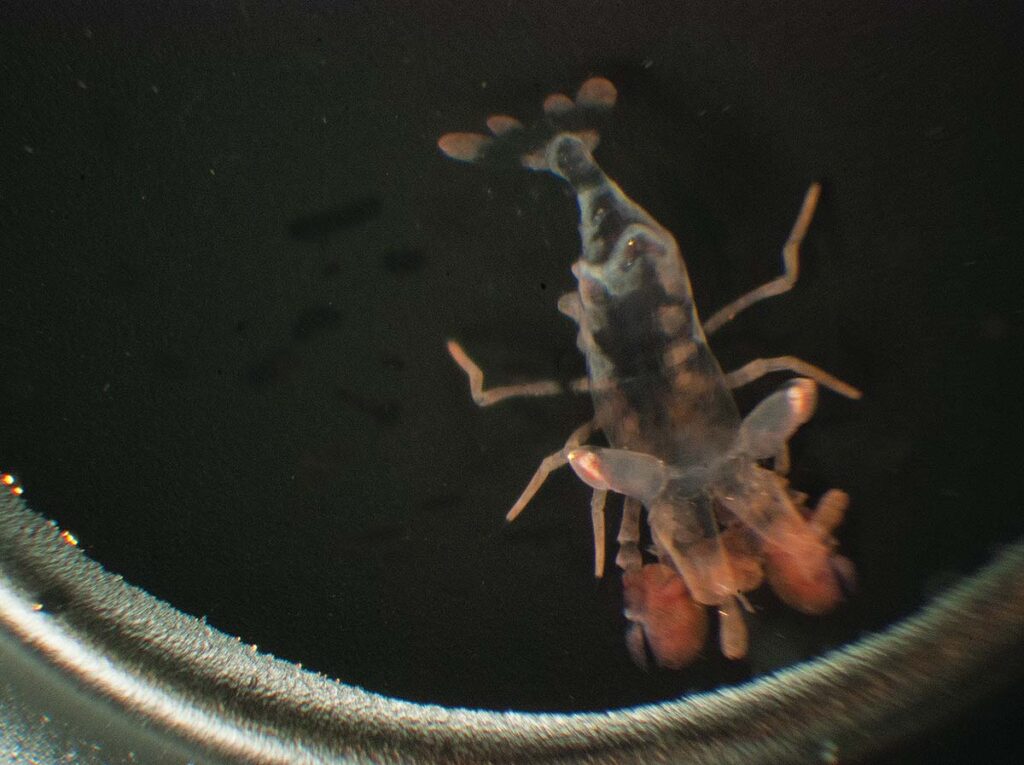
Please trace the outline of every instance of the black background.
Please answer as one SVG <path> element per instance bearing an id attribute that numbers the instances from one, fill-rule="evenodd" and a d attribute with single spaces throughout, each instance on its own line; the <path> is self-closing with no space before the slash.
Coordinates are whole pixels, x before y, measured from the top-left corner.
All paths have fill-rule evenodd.
<path id="1" fill-rule="evenodd" d="M 0 466 L 20 476 L 31 505 L 77 534 L 89 554 L 133 583 L 261 649 L 374 691 L 414 700 L 502 709 L 593 710 L 667 698 L 764 673 L 893 622 L 1020 535 L 1022 332 L 1022 22 L 1015 3 L 535 3 L 266 3 L 247 0 L 172 8 L 156 3 L 9 4 L 0 31 Z M 457 336 L 497 382 L 581 373 L 572 325 L 554 310 L 576 252 L 574 200 L 550 177 L 457 165 L 438 156 L 434 141 L 445 131 L 481 129 L 486 114 L 503 111 L 531 120 L 547 92 L 572 90 L 591 73 L 612 78 L 621 97 L 597 156 L 622 187 L 679 237 L 704 315 L 779 272 L 779 252 L 808 183 L 819 178 L 825 189 L 793 293 L 750 310 L 713 340 L 724 366 L 788 352 L 819 364 L 865 390 L 857 404 L 824 393 L 817 417 L 793 440 L 794 485 L 814 494 L 838 485 L 854 498 L 840 543 L 859 568 L 859 593 L 828 618 L 799 618 L 759 592 L 749 661 L 727 663 L 710 641 L 703 658 L 683 672 L 638 672 L 623 647 L 619 578 L 593 581 L 587 491 L 568 471 L 555 476 L 514 526 L 502 518 L 540 459 L 588 416 L 589 401 L 566 397 L 476 409 L 443 341 Z M 983 746 L 1000 762 L 1019 752 L 1020 692 L 1004 694 L 891 756 L 957 763 Z M 745 410 L 784 379 L 777 375 L 738 395 Z"/>

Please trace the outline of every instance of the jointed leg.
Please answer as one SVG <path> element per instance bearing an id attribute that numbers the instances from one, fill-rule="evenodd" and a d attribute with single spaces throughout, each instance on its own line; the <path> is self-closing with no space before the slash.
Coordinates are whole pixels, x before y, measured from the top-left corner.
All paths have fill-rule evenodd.
<path id="1" fill-rule="evenodd" d="M 748 632 L 741 607 L 742 601 L 737 597 L 728 597 L 718 606 L 719 624 L 719 638 L 721 651 L 726 658 L 733 660 L 741 659 L 746 656 L 748 649 Z"/>
<path id="2" fill-rule="evenodd" d="M 593 423 L 588 421 L 575 430 L 569 437 L 562 449 L 546 457 L 541 463 L 525 489 L 506 516 L 506 520 L 511 522 L 519 515 L 544 483 L 550 473 L 568 463 L 567 454 L 584 443 L 590 436 L 593 431 Z"/>
<path id="3" fill-rule="evenodd" d="M 555 395 L 564 391 L 563 387 L 559 382 L 552 380 L 498 387 L 487 390 L 483 387 L 484 373 L 455 340 L 448 340 L 447 348 L 454 361 L 463 369 L 469 379 L 472 399 L 479 406 L 483 407 L 491 405 L 508 398 L 520 396 L 537 397 Z M 586 377 L 571 383 L 570 388 L 573 392 L 584 392 L 588 390 Z"/>
<path id="4" fill-rule="evenodd" d="M 607 490 L 594 490 L 591 502 L 591 513 L 595 552 L 595 578 L 602 578 L 605 564 L 605 518 L 604 511 L 608 493 Z"/>
<path id="5" fill-rule="evenodd" d="M 800 211 L 782 251 L 783 259 L 783 275 L 752 290 L 713 314 L 704 324 L 704 329 L 707 334 L 711 334 L 738 314 L 757 302 L 783 293 L 791 289 L 797 280 L 799 271 L 799 249 L 811 222 L 822 189 L 818 183 L 812 183 L 806 194 Z"/>
<path id="6" fill-rule="evenodd" d="M 807 377 L 841 395 L 851 399 L 859 399 L 863 394 L 856 388 L 813 365 L 796 357 L 788 356 L 779 357 L 756 359 L 738 369 L 724 375 L 726 385 L 731 388 L 741 387 L 769 373 L 777 371 L 792 371 L 802 376 Z"/>
<path id="7" fill-rule="evenodd" d="M 773 465 L 773 469 L 779 476 L 787 476 L 791 465 L 788 444 L 784 443 L 780 447 L 774 458 Z"/>
<path id="8" fill-rule="evenodd" d="M 820 498 L 809 520 L 821 539 L 828 539 L 831 533 L 842 521 L 849 504 L 849 496 L 844 492 L 838 489 L 830 489 Z"/>
<path id="9" fill-rule="evenodd" d="M 638 499 L 627 496 L 624 501 L 622 518 L 617 539 L 619 550 L 615 562 L 622 571 L 637 570 L 643 567 L 642 555 L 639 548 L 640 536 L 640 520 L 642 505 Z"/>

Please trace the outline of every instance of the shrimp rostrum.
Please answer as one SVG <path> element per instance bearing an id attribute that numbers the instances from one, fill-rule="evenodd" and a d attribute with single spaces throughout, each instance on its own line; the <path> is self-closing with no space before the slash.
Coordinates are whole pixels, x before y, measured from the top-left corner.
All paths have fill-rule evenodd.
<path id="1" fill-rule="evenodd" d="M 687 269 L 674 237 L 620 189 L 600 168 L 592 154 L 599 140 L 595 125 L 618 97 L 610 81 L 594 77 L 583 84 L 574 99 L 557 93 L 544 100 L 544 118 L 528 128 L 511 116 L 495 115 L 486 120 L 491 134 L 448 133 L 437 142 L 443 154 L 460 161 L 516 160 L 528 169 L 550 172 L 570 185 L 577 196 L 582 254 L 572 267 L 578 289 L 561 297 L 558 309 L 578 324 L 577 345 L 586 358 L 588 376 L 572 388 L 590 391 L 595 416 L 571 435 L 563 448 L 546 458 L 508 515 L 510 521 L 521 512 L 551 472 L 567 463 L 592 490 L 596 576 L 604 570 L 604 505 L 609 491 L 625 496 L 616 562 L 623 572 L 627 644 L 634 659 L 643 666 L 649 651 L 659 665 L 677 669 L 693 660 L 705 642 L 708 606 L 717 611 L 721 652 L 734 660 L 746 656 L 748 639 L 743 611 L 750 608 L 744 594 L 767 582 L 780 599 L 804 613 L 819 614 L 834 608 L 853 579 L 853 564 L 836 553 L 832 532 L 842 519 L 849 499 L 841 490 L 828 490 L 811 510 L 804 495 L 788 486 L 788 439 L 814 413 L 819 385 L 850 398 L 860 398 L 858 390 L 807 362 L 790 356 L 757 360 L 724 374 L 705 337 L 757 301 L 789 290 L 797 280 L 800 244 L 811 221 L 821 187 L 810 186 L 783 253 L 783 275 L 728 304 L 702 325 L 695 306 Z M 486 390 L 481 370 L 456 341 L 449 341 L 449 353 L 468 375 L 474 400 L 482 407 L 516 395 L 547 395 L 563 389 L 552 380 Z M 730 391 L 770 372 L 786 370 L 799 374 L 742 418 Z M 651 541 L 650 560 L 641 546 L 641 519 L 645 514 Z M 602 430 L 609 447 L 586 445 L 592 433 Z"/>

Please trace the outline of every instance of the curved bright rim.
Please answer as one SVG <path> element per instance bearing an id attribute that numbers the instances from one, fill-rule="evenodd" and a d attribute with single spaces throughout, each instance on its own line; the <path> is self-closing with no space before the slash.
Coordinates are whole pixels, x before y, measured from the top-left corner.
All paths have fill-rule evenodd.
<path id="1" fill-rule="evenodd" d="M 770 763 L 820 760 L 824 751 L 849 758 L 872 752 L 970 702 L 987 687 L 1008 679 L 1019 665 L 1024 632 L 1024 540 L 1006 548 L 992 563 L 901 623 L 820 658 L 738 686 L 658 704 L 601 713 L 557 714 L 503 713 L 414 704 L 363 691 L 264 654 L 175 609 L 103 570 L 17 497 L 0 496 L 0 626 L 20 644 L 89 693 L 106 698 L 126 715 L 220 758 L 255 763 L 407 762 L 550 761 L 627 762 L 660 759 L 698 763 Z M 51 614 L 45 604 L 56 597 L 61 607 Z"/>

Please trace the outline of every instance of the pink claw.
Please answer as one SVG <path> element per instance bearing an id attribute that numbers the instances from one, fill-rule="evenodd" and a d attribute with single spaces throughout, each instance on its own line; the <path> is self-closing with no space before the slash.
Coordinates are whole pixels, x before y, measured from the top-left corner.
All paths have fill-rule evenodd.
<path id="1" fill-rule="evenodd" d="M 682 579 L 674 570 L 662 564 L 647 564 L 640 569 L 623 572 L 626 617 L 640 628 L 658 665 L 671 669 L 678 669 L 694 661 L 704 644 L 708 626 L 706 609 L 693 600 Z M 629 641 L 634 660 L 644 665 L 643 644 L 634 638 Z"/>

